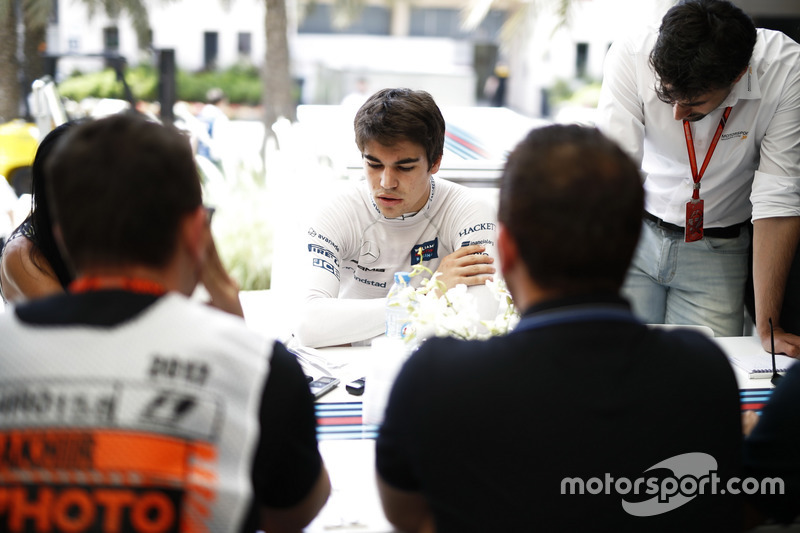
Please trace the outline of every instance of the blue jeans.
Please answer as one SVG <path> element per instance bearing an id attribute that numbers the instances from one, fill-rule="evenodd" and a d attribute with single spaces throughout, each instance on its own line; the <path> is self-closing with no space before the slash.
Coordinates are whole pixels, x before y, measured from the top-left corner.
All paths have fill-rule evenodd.
<path id="1" fill-rule="evenodd" d="M 691 324 L 706 325 L 713 329 L 715 336 L 739 336 L 743 334 L 744 305 L 744 290 L 747 277 L 750 240 L 749 226 L 742 226 L 739 237 L 726 239 L 705 237 L 700 241 L 686 243 L 681 234 L 660 228 L 648 220 L 644 220 L 640 239 L 623 287 L 623 295 L 630 300 L 635 315 L 648 324 Z"/>

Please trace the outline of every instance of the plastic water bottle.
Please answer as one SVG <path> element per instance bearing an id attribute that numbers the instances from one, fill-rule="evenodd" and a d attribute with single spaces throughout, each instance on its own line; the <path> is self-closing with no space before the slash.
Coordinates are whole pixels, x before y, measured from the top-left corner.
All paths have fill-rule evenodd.
<path id="1" fill-rule="evenodd" d="M 385 311 L 386 323 L 385 335 L 390 338 L 402 339 L 409 321 L 408 303 L 401 298 L 399 293 L 410 284 L 410 272 L 396 272 L 394 275 L 394 282 L 388 294 L 387 302 Z"/>

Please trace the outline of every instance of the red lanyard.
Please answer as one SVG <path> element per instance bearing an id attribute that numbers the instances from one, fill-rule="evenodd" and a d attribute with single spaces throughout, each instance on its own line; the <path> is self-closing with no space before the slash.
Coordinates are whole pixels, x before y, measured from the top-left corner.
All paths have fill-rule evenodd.
<path id="1" fill-rule="evenodd" d="M 159 283 L 150 280 L 135 278 L 117 277 L 88 276 L 79 278 L 70 283 L 69 287 L 69 291 L 73 293 L 79 293 L 102 290 L 115 289 L 121 289 L 130 292 L 160 296 L 167 292 L 165 288 Z"/>
<path id="2" fill-rule="evenodd" d="M 690 122 L 684 119 L 683 124 L 687 147 L 694 185 L 692 199 L 699 200 L 699 194 L 700 182 L 708 165 L 712 155 L 717 145 L 729 116 L 732 108 L 729 105 L 724 111 L 701 168 L 698 173 L 697 164 Z"/>

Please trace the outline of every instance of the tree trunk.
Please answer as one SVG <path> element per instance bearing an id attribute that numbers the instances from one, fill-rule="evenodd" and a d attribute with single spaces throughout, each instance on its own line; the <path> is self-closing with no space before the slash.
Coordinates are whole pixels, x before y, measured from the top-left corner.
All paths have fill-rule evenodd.
<path id="1" fill-rule="evenodd" d="M 24 92 L 23 97 L 27 97 L 31 90 L 31 83 L 44 75 L 44 62 L 42 55 L 46 48 L 46 26 L 31 27 L 30 23 L 26 22 L 25 27 L 23 49 L 25 59 L 23 63 L 23 88 Z"/>
<path id="2" fill-rule="evenodd" d="M 18 76 L 17 45 L 17 33 L 16 29 L 17 19 L 13 3 L 6 3 L 7 11 L 0 14 L 0 123 L 19 117 L 20 87 Z"/>
<path id="3" fill-rule="evenodd" d="M 271 128 L 278 118 L 284 117 L 290 120 L 295 120 L 295 108 L 292 93 L 293 84 L 290 75 L 290 63 L 287 32 L 287 13 L 285 0 L 266 0 L 266 54 L 263 72 L 263 92 L 262 99 L 264 106 L 264 117 L 267 136 L 275 136 Z"/>
<path id="4" fill-rule="evenodd" d="M 25 28 L 23 51 L 25 60 L 23 64 L 23 69 L 28 92 L 30 89 L 30 83 L 44 75 L 44 63 L 42 55 L 46 50 L 46 26 L 33 27 L 26 21 Z"/>

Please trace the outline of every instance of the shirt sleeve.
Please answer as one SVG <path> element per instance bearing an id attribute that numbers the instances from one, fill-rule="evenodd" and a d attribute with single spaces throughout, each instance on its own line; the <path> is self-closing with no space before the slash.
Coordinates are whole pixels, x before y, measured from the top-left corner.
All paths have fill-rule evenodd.
<path id="1" fill-rule="evenodd" d="M 603 82 L 597 109 L 596 126 L 605 134 L 617 142 L 640 167 L 643 159 L 645 124 L 643 102 L 639 92 L 637 77 L 637 56 L 630 42 L 626 40 L 613 43 L 605 57 Z"/>
<path id="2" fill-rule="evenodd" d="M 778 106 L 770 121 L 760 147 L 760 157 L 758 169 L 755 173 L 751 196 L 753 207 L 753 220 L 778 216 L 800 216 L 800 66 L 795 66 L 787 83 L 782 89 Z"/>
<path id="3" fill-rule="evenodd" d="M 339 298 L 341 269 L 345 252 L 355 246 L 354 237 L 347 234 L 343 229 L 348 227 L 346 216 L 347 210 L 344 205 L 336 204 L 319 215 L 309 229 L 307 238 L 303 242 L 303 266 L 307 285 L 300 315 L 294 333 L 301 345 L 312 347 L 333 346 L 367 340 L 383 333 L 385 321 L 384 314 L 386 298 L 362 299 L 351 299 Z"/>
<path id="4" fill-rule="evenodd" d="M 253 467 L 253 483 L 256 501 L 264 506 L 281 508 L 290 507 L 300 502 L 314 486 L 321 470 L 322 462 L 317 446 L 314 401 L 300 365 L 281 343 L 276 342 L 273 347 L 269 375 L 266 382 L 260 410 L 261 433 Z"/>
<path id="5" fill-rule="evenodd" d="M 335 346 L 369 340 L 385 332 L 385 312 L 386 298 L 354 299 L 320 297 L 306 301 L 302 311 L 303 317 L 295 332 L 298 341 L 304 346 L 313 347 Z"/>
<path id="6" fill-rule="evenodd" d="M 497 216 L 496 209 L 487 201 L 481 198 L 471 189 L 466 189 L 458 202 L 454 202 L 450 208 L 455 214 L 456 223 L 452 227 L 453 234 L 451 236 L 453 250 L 473 244 L 480 244 L 486 246 L 485 254 L 497 259 L 496 241 L 497 237 Z"/>
<path id="7" fill-rule="evenodd" d="M 497 250 L 497 211 L 495 207 L 483 198 L 478 197 L 473 189 L 462 189 L 463 195 L 449 207 L 455 214 L 455 222 L 452 226 L 451 246 L 454 251 L 462 247 L 477 244 L 485 246 L 485 254 L 494 258 L 495 273 L 492 277 L 496 280 L 501 276 L 501 272 Z M 496 317 L 499 307 L 499 301 L 491 290 L 485 285 L 474 285 L 467 288 L 476 300 L 481 320 L 492 320 Z"/>

